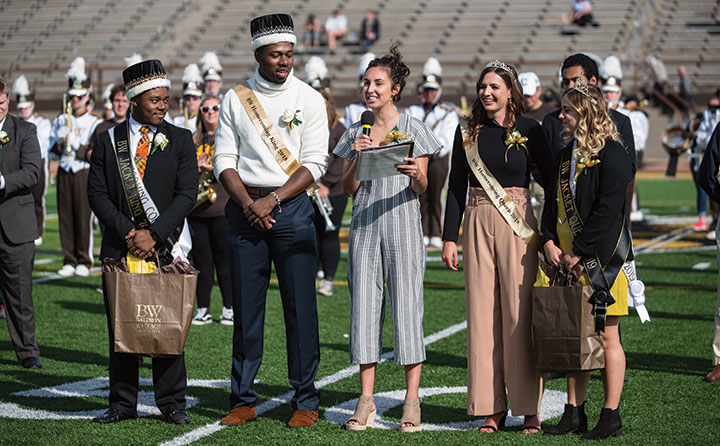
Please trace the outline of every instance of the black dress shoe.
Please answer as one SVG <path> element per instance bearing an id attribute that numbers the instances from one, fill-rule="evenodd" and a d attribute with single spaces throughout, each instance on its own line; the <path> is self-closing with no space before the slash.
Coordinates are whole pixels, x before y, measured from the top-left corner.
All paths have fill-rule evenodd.
<path id="1" fill-rule="evenodd" d="M 184 410 L 179 409 L 177 410 L 173 410 L 169 412 L 164 414 L 164 419 L 167 423 L 179 425 L 182 425 L 190 423 L 190 418 Z"/>
<path id="2" fill-rule="evenodd" d="M 118 422 L 130 419 L 138 418 L 136 414 L 127 414 L 117 409 L 109 408 L 103 415 L 93 418 L 92 421 L 98 423 L 102 424 L 106 424 Z"/>
<path id="3" fill-rule="evenodd" d="M 548 436 L 563 435 L 571 433 L 583 433 L 587 432 L 587 417 L 584 410 L 584 401 L 583 404 L 579 406 L 574 406 L 570 404 L 565 404 L 564 413 L 559 423 L 555 427 L 544 429 L 544 435 Z"/>
<path id="4" fill-rule="evenodd" d="M 22 366 L 27 369 L 41 369 L 42 365 L 38 357 L 28 357 L 30 358 L 26 358 L 21 361 Z"/>
<path id="5" fill-rule="evenodd" d="M 592 431 L 588 432 L 582 436 L 582 440 L 596 440 L 605 439 L 611 437 L 618 437 L 623 435 L 623 428 L 618 409 L 613 410 L 608 408 L 603 408 L 601 412 L 600 419 L 597 425 Z"/>

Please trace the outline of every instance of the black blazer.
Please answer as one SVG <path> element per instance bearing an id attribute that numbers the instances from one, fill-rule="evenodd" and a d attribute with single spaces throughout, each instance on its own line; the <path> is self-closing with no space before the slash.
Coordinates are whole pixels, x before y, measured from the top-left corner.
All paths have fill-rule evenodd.
<path id="1" fill-rule="evenodd" d="M 150 227 L 161 240 L 165 240 L 173 230 L 181 226 L 185 217 L 189 214 L 196 201 L 198 184 L 198 171 L 195 150 L 190 131 L 175 126 L 163 121 L 158 130 L 166 136 L 169 142 L 163 151 L 158 149 L 148 157 L 144 178 L 144 184 L 161 214 Z M 127 254 L 125 237 L 130 230 L 137 227 L 132 220 L 120 178 L 114 149 L 109 136 L 111 129 L 97 134 L 91 159 L 91 165 L 88 181 L 88 196 L 91 208 L 100 221 L 105 225 L 100 257 L 120 258 Z M 125 131 L 128 124 L 126 121 L 118 125 Z"/>
<path id="2" fill-rule="evenodd" d="M 573 242 L 573 252 L 584 258 L 596 253 L 601 263 L 605 267 L 613 254 L 626 217 L 626 208 L 625 203 L 627 186 L 633 180 L 633 171 L 627 160 L 625 149 L 621 143 L 611 140 L 607 140 L 604 147 L 598 154 L 601 163 L 587 169 L 587 174 L 581 173 L 578 178 L 576 188 L 576 206 L 578 213 L 584 224 L 583 229 Z M 556 228 L 558 213 L 557 189 L 561 156 L 559 154 L 556 161 L 554 179 L 550 187 L 546 189 L 546 198 L 542 221 L 542 230 L 545 241 L 552 240 L 559 246 Z M 563 154 L 572 151 L 572 144 L 568 144 L 564 149 Z"/>
<path id="3" fill-rule="evenodd" d="M 705 190 L 711 199 L 720 204 L 720 185 L 717 178 L 718 169 L 720 165 L 720 123 L 715 127 L 707 146 L 698 173 L 698 183 L 700 187 Z"/>
<path id="4" fill-rule="evenodd" d="M 611 118 L 614 122 L 621 137 L 621 140 L 625 147 L 626 152 L 630 158 L 633 174 L 636 170 L 636 155 L 632 125 L 628 117 L 616 110 L 610 109 L 609 112 Z M 561 110 L 559 109 L 545 116 L 542 125 L 554 154 L 557 157 L 564 148 L 565 144 L 562 134 L 563 130 L 561 121 L 559 115 Z"/>
<path id="5" fill-rule="evenodd" d="M 10 140 L 0 148 L 0 171 L 5 182 L 5 187 L 0 192 L 0 223 L 3 232 L 10 242 L 17 244 L 33 241 L 39 237 L 32 193 L 31 189 L 38 181 L 40 173 L 41 159 L 40 149 L 35 125 L 7 114 L 2 130 L 6 132 Z"/>

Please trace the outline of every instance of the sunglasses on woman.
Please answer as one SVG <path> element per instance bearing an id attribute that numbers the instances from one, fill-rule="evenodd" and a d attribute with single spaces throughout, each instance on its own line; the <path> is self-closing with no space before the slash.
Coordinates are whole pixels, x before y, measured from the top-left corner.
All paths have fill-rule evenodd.
<path id="1" fill-rule="evenodd" d="M 211 107 L 209 106 L 204 106 L 199 109 L 204 113 L 209 113 L 210 110 L 217 112 L 219 110 L 220 106 L 219 105 L 215 105 Z"/>

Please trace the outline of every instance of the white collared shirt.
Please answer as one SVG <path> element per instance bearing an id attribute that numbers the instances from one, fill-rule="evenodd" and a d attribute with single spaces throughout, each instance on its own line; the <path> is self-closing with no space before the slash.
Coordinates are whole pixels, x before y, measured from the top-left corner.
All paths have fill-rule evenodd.
<path id="1" fill-rule="evenodd" d="M 0 174 L 0 190 L 3 190 L 5 187 L 5 182 L 4 175 L 1 175 L 1 172 Z M 7 118 L 7 114 L 6 117 L 1 120 L 3 121 L 0 121 L 0 130 L 2 130 L 4 126 L 4 124 Z"/>
<path id="2" fill-rule="evenodd" d="M 139 130 L 143 126 L 147 126 L 152 131 L 147 135 L 152 143 L 154 136 L 158 132 L 158 127 L 148 124 L 142 124 L 136 121 L 131 115 L 128 120 L 130 129 L 130 133 L 129 138 L 130 138 L 129 145 L 131 157 L 133 160 L 138 149 L 137 148 L 140 140 L 142 136 L 142 132 Z"/>

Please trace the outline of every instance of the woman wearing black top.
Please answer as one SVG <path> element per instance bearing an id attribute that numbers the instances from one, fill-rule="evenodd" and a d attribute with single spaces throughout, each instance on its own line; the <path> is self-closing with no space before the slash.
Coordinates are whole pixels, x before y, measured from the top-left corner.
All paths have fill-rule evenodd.
<path id="1" fill-rule="evenodd" d="M 623 431 L 618 409 L 625 375 L 625 357 L 619 335 L 619 316 L 627 315 L 628 280 L 621 268 L 629 252 L 626 223 L 625 191 L 633 176 L 633 170 L 615 125 L 608 113 L 608 105 L 599 88 L 585 83 L 580 75 L 574 86 L 563 95 L 560 118 L 569 142 L 556 160 L 555 178 L 546 189 L 546 206 L 542 217 L 545 258 L 551 265 L 559 266 L 562 262 L 569 271 L 581 262 L 587 269 L 596 259 L 602 268 L 605 278 L 599 281 L 604 288 L 609 289 L 614 301 L 607 309 L 603 338 L 605 354 L 605 367 L 602 371 L 605 399 L 599 422 L 593 430 L 584 434 L 582 439 L 599 439 L 621 435 Z M 587 418 L 584 411 L 585 394 L 589 382 L 590 371 L 567 375 L 568 400 L 563 417 L 558 425 L 544 431 L 547 436 L 587 431 Z M 591 282 L 586 271 L 579 280 L 587 286 Z M 579 221 L 583 224 L 570 226 L 567 221 Z M 598 290 L 595 279 L 592 286 Z"/>
<path id="2" fill-rule="evenodd" d="M 523 96 L 515 68 L 494 60 L 482 71 L 477 86 L 478 97 L 473 105 L 472 114 L 457 130 L 453 150 L 445 219 L 443 261 L 448 268 L 457 270 L 458 260 L 457 249 L 458 231 L 464 211 L 463 247 L 468 323 L 468 414 L 488 416 L 480 432 L 494 432 L 503 425 L 507 413 L 506 386 L 514 416 L 525 415 L 522 433 L 536 433 L 540 431 L 539 410 L 543 387 L 540 375 L 534 370 L 531 337 L 531 291 L 537 270 L 537 254 L 506 220 L 490 199 L 469 164 L 465 154 L 475 151 L 504 192 L 504 198 L 510 198 L 525 221 L 520 226 L 531 235 L 537 227 L 530 202 L 529 188 L 530 173 L 534 165 L 538 167 L 545 185 L 551 174 L 552 154 L 544 133 L 536 120 L 521 117 Z M 470 199 L 466 208 L 466 193 Z M 460 129 L 466 124 L 465 133 Z"/>
<path id="3" fill-rule="evenodd" d="M 200 104 L 196 131 L 192 136 L 197 150 L 198 166 L 202 188 L 207 192 L 208 186 L 212 188 L 217 196 L 214 202 L 208 201 L 199 202 L 188 217 L 193 245 L 191 253 L 193 264 L 199 271 L 197 290 L 197 306 L 196 313 L 192 320 L 192 325 L 204 325 L 212 322 L 210 311 L 210 297 L 216 271 L 223 302 L 223 307 L 220 323 L 224 325 L 233 325 L 233 316 L 229 253 L 225 237 L 227 232 L 227 221 L 224 209 L 230 197 L 221 184 L 214 178 L 212 161 L 215 145 L 215 134 L 219 117 L 220 99 L 214 96 L 206 96 Z"/>

